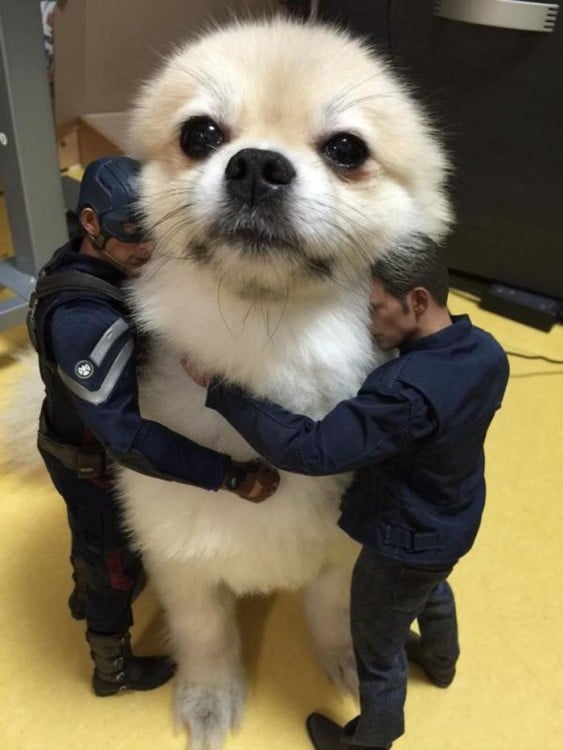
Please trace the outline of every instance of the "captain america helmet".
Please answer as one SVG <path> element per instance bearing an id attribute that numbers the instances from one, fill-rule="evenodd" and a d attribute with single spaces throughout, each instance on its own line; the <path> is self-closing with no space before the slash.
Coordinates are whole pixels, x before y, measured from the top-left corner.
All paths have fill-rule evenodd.
<path id="1" fill-rule="evenodd" d="M 123 156 L 101 158 L 92 162 L 86 167 L 81 184 L 78 203 L 78 214 L 86 207 L 92 208 L 99 220 L 102 234 L 126 243 L 140 243 L 147 238 L 141 224 L 141 217 L 138 207 L 138 180 L 141 164 L 137 160 Z"/>

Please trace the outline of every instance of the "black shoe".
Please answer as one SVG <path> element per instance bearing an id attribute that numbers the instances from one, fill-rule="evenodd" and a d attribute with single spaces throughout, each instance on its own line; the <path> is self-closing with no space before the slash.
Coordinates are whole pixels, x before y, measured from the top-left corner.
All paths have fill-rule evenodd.
<path id="1" fill-rule="evenodd" d="M 307 732 L 315 750 L 354 750 L 355 746 L 344 742 L 342 738 L 342 728 L 337 724 L 320 713 L 312 713 L 307 717 L 306 724 Z M 362 750 L 390 750 L 391 745 L 383 747 L 381 746 L 366 747 L 362 746 Z"/>
<path id="2" fill-rule="evenodd" d="M 151 690 L 167 682 L 174 674 L 176 667 L 170 658 L 166 656 L 137 657 L 132 654 L 130 646 L 130 637 L 128 633 L 121 635 L 102 635 L 88 631 L 86 636 L 91 648 L 91 655 L 95 665 L 92 681 L 94 693 L 100 697 L 105 697 L 129 690 Z"/>
<path id="3" fill-rule="evenodd" d="M 420 636 L 416 633 L 410 630 L 405 645 L 406 654 L 409 660 L 419 665 L 433 684 L 441 688 L 446 688 L 451 684 L 455 676 L 456 671 L 455 666 L 447 669 L 442 668 L 431 665 L 425 657 L 422 650 Z"/>
<path id="4" fill-rule="evenodd" d="M 76 568 L 73 572 L 74 587 L 68 599 L 68 606 L 72 617 L 77 620 L 84 620 L 86 617 L 86 585 L 84 576 L 76 573 Z M 141 569 L 134 586 L 131 601 L 134 602 L 146 586 L 147 580 L 146 573 Z"/>

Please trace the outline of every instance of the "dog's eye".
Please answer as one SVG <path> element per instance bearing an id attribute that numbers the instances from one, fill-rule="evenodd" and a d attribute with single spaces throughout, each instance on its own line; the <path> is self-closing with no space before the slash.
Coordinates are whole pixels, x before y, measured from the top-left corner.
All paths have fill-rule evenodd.
<path id="1" fill-rule="evenodd" d="M 369 151 L 365 142 L 359 137 L 349 133 L 342 132 L 333 136 L 326 142 L 322 148 L 322 153 L 334 164 L 338 167 L 346 169 L 354 169 L 360 167 L 367 159 L 369 155 Z"/>
<path id="2" fill-rule="evenodd" d="M 188 119 L 182 126 L 180 137 L 180 147 L 187 156 L 192 159 L 204 159 L 213 151 L 224 142 L 225 138 L 224 134 L 220 127 L 211 118 L 204 116 L 199 116 Z"/>

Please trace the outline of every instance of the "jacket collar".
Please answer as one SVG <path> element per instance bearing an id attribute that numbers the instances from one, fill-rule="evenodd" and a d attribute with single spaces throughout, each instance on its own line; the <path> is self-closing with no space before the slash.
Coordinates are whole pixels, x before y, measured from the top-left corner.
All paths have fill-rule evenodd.
<path id="1" fill-rule="evenodd" d="M 58 268 L 71 267 L 76 270 L 96 276 L 96 277 L 114 284 L 119 284 L 126 280 L 127 276 L 120 270 L 113 266 L 108 262 L 85 254 L 80 252 L 80 248 L 82 243 L 82 238 L 75 238 L 61 248 L 61 253 L 57 266 Z"/>
<path id="2" fill-rule="evenodd" d="M 435 333 L 405 344 L 399 347 L 400 354 L 405 354 L 417 350 L 425 350 L 436 349 L 449 346 L 454 343 L 464 338 L 471 329 L 471 322 L 467 314 L 451 316 L 453 324 Z"/>

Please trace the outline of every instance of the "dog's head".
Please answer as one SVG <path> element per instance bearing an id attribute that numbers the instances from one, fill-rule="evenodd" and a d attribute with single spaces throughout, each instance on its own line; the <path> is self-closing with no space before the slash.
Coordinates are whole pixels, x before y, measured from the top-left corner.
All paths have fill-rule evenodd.
<path id="1" fill-rule="evenodd" d="M 207 271 L 239 297 L 266 296 L 271 300 L 296 290 L 357 280 L 381 253 L 412 234 L 423 234 L 439 240 L 447 228 L 449 213 L 443 190 L 447 163 L 420 109 L 384 63 L 363 44 L 332 28 L 277 20 L 235 25 L 209 33 L 173 55 L 161 71 L 144 86 L 134 110 L 131 133 L 134 154 L 146 162 L 142 178 L 142 210 L 156 241 L 155 260 L 165 257 L 182 258 Z"/>

